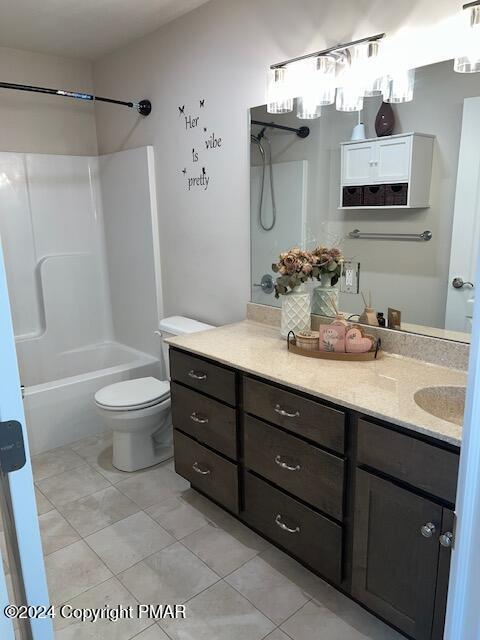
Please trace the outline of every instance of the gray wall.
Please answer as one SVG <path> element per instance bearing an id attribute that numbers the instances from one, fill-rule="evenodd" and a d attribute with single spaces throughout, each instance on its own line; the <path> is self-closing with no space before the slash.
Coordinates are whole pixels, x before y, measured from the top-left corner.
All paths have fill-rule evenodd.
<path id="1" fill-rule="evenodd" d="M 8 151 L 78 155 L 97 155 L 97 146 L 94 109 L 92 103 L 52 96 L 0 89 L 0 147 L 2 151 Z M 69 89 L 92 92 L 92 67 L 91 62 L 0 47 L 0 79 L 5 82 Z"/>
<path id="2" fill-rule="evenodd" d="M 409 0 L 387 3 L 383 0 L 241 0 L 213 0 L 169 25 L 94 64 L 95 91 L 107 95 L 151 98 L 154 106 L 153 114 L 145 120 L 137 119 L 127 110 L 95 105 L 99 148 L 102 153 L 149 144 L 155 146 L 165 312 L 190 315 L 214 324 L 243 319 L 249 295 L 249 180 L 248 107 L 264 102 L 265 69 L 273 62 L 336 43 L 385 31 L 404 44 L 401 51 L 414 57 L 417 64 L 451 57 L 452 37 L 441 37 L 445 30 L 444 21 L 460 10 L 457 0 Z M 186 191 L 180 174 L 192 150 L 179 125 L 178 105 L 184 105 L 196 112 L 196 100 L 206 98 L 208 125 L 224 140 L 222 150 L 207 161 L 211 182 L 207 191 Z M 438 29 L 432 45 L 427 38 L 431 29 Z"/>

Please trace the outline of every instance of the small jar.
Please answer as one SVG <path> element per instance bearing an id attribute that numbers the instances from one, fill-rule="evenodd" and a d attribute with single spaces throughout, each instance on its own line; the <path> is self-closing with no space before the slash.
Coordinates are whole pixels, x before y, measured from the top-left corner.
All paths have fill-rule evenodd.
<path id="1" fill-rule="evenodd" d="M 319 351 L 319 333 L 314 331 L 307 331 L 295 334 L 296 342 L 296 346 L 304 350 L 309 351 Z"/>

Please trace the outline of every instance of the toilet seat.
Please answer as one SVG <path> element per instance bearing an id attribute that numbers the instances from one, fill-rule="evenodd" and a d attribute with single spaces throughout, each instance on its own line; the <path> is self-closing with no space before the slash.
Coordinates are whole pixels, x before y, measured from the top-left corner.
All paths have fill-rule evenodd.
<path id="1" fill-rule="evenodd" d="M 164 402 L 170 398 L 170 383 L 167 381 L 162 381 L 150 376 L 148 377 L 124 381 L 107 386 L 98 391 L 95 395 L 95 403 L 100 407 L 107 410 L 116 411 L 131 411 L 143 409 L 154 406 Z"/>

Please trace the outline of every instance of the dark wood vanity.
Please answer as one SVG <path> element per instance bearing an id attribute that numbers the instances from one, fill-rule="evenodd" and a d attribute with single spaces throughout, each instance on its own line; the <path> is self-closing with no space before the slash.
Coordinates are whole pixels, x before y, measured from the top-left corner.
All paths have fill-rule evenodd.
<path id="1" fill-rule="evenodd" d="M 454 519 L 453 513 L 460 451 L 451 445 L 320 400 L 171 347 L 170 352 L 171 389 L 175 452 L 175 469 L 197 489 L 404 634 L 416 640 L 442 640 Z"/>

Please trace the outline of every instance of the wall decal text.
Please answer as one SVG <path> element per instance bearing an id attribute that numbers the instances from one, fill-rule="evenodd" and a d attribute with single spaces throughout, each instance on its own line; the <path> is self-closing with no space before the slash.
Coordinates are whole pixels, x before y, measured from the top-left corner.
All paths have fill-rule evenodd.
<path id="1" fill-rule="evenodd" d="M 196 113 L 194 109 L 190 110 L 186 105 L 178 106 L 178 112 L 181 117 L 183 124 L 184 135 L 188 136 L 189 144 L 185 150 L 189 155 L 189 161 L 184 168 L 179 170 L 184 177 L 186 189 L 188 192 L 195 190 L 207 191 L 210 185 L 211 177 L 208 171 L 208 167 L 204 164 L 199 173 L 195 166 L 201 161 L 205 164 L 205 153 L 209 156 L 214 153 L 221 151 L 224 142 L 222 138 L 215 133 L 215 129 L 210 124 L 207 119 L 208 111 L 206 107 L 207 102 L 205 98 L 201 98 L 196 102 L 197 106 L 201 111 Z"/>

